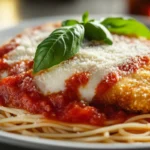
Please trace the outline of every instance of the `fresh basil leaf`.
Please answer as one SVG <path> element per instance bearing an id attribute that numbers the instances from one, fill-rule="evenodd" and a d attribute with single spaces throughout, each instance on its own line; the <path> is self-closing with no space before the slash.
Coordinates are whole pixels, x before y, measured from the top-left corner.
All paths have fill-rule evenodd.
<path id="1" fill-rule="evenodd" d="M 105 26 L 102 25 L 98 22 L 90 22 L 86 23 L 84 27 L 85 27 L 85 37 L 90 40 L 96 40 L 101 41 L 103 42 L 111 45 L 112 43 L 112 37 L 110 33 Z"/>
<path id="2" fill-rule="evenodd" d="M 89 19 L 89 14 L 90 13 L 86 12 L 82 15 L 82 19 L 83 23 L 87 23 Z"/>
<path id="3" fill-rule="evenodd" d="M 78 51 L 84 36 L 84 27 L 81 25 L 76 24 L 78 25 L 63 27 L 59 28 L 54 31 L 50 34 L 48 38 L 47 38 L 42 42 L 38 45 L 35 55 L 34 62 L 33 72 L 35 73 L 40 71 L 41 70 L 46 69 L 58 64 L 63 61 L 68 59 L 76 54 Z"/>
<path id="4" fill-rule="evenodd" d="M 100 23 L 102 24 L 106 27 L 107 27 L 108 30 L 113 33 L 128 35 L 132 35 L 134 36 L 141 37 L 150 38 L 150 30 L 143 24 L 134 19 L 130 18 L 126 19 L 127 18 L 114 17 L 110 17 L 105 19 Z"/>
<path id="5" fill-rule="evenodd" d="M 72 20 L 74 19 L 70 20 L 66 20 L 62 22 L 62 26 L 70 26 L 73 25 L 78 24 L 80 23 L 76 20 Z"/>

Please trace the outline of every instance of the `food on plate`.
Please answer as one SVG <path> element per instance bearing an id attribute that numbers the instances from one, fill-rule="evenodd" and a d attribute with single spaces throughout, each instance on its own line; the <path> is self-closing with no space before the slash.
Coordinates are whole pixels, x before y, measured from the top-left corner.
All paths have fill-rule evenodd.
<path id="1" fill-rule="evenodd" d="M 31 136 L 54 139 L 85 142 L 97 142 L 101 143 L 124 142 L 150 142 L 149 127 L 150 129 L 150 48 L 150 31 L 145 25 L 132 18 L 110 17 L 100 20 L 89 19 L 88 12 L 82 15 L 82 21 L 74 20 L 66 20 L 61 23 L 51 23 L 28 29 L 14 38 L 12 40 L 0 47 L 0 129 L 6 131 Z"/>

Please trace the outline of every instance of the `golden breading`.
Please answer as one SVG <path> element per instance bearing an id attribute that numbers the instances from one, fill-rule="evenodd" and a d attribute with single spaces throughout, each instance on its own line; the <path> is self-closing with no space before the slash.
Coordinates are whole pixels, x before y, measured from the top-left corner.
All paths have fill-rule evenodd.
<path id="1" fill-rule="evenodd" d="M 135 112 L 141 112 L 145 113 L 150 112 L 150 65 L 139 69 L 137 72 L 128 76 L 124 77 L 113 86 L 109 91 L 104 94 L 102 98 L 103 102 L 112 104 L 116 104 L 122 107 L 123 109 L 128 110 Z"/>

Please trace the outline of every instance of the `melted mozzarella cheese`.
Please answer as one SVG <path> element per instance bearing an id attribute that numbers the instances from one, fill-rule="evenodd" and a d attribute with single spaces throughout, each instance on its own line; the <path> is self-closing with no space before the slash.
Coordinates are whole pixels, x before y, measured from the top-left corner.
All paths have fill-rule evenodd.
<path id="1" fill-rule="evenodd" d="M 117 66 L 125 63 L 125 64 L 130 61 L 130 58 L 134 58 L 136 56 L 141 56 L 148 55 L 150 51 L 150 50 L 149 46 L 144 43 L 140 40 L 132 38 L 132 39 L 125 38 L 124 36 L 121 36 L 113 35 L 114 41 L 113 45 L 107 45 L 89 46 L 89 43 L 86 43 L 74 57 L 75 58 L 71 59 L 65 61 L 60 64 L 53 67 L 42 72 L 34 77 L 35 82 L 43 94 L 47 95 L 48 94 L 65 90 L 65 81 L 70 77 L 76 73 L 89 72 L 90 74 L 90 78 L 87 84 L 83 87 L 81 86 L 79 89 L 80 94 L 82 99 L 89 101 L 91 101 L 93 97 L 95 94 L 95 90 L 97 86 L 100 82 L 108 73 L 117 71 Z"/>
<path id="2" fill-rule="evenodd" d="M 55 27 L 51 25 L 46 25 L 41 27 L 43 28 L 41 29 L 37 29 L 32 31 L 32 28 L 31 30 L 27 30 L 21 37 L 17 37 L 15 40 L 15 42 L 20 46 L 18 46 L 12 51 L 4 55 L 4 62 L 9 63 L 7 64 L 12 64 L 18 62 L 22 60 L 33 60 L 35 53 L 37 47 L 39 43 L 43 41 L 44 39 L 48 37 L 51 32 L 55 29 Z"/>

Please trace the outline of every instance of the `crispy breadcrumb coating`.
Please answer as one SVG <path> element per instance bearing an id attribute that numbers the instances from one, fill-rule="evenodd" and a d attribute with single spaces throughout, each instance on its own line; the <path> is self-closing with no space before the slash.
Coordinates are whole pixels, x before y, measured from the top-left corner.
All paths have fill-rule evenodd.
<path id="1" fill-rule="evenodd" d="M 105 93 L 102 97 L 103 102 L 111 104 L 116 104 L 123 108 L 123 109 L 135 112 L 141 112 L 146 113 L 150 112 L 150 65 L 146 66 L 143 66 L 145 67 L 138 69 L 138 71 L 137 72 L 130 75 L 124 77 L 113 86 L 109 91 Z"/>

